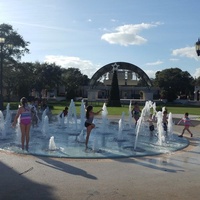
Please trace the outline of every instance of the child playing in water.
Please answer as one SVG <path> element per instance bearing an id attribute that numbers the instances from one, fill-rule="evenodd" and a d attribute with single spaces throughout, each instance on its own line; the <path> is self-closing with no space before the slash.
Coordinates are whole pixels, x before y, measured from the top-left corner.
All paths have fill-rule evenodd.
<path id="1" fill-rule="evenodd" d="M 162 121 L 163 125 L 163 128 L 166 133 L 167 136 L 167 128 L 168 120 L 167 111 L 165 111 L 167 110 L 163 111 L 163 117 Z"/>
<path id="2" fill-rule="evenodd" d="M 68 108 L 67 105 L 60 115 L 60 118 L 65 117 L 68 115 Z"/>
<path id="3" fill-rule="evenodd" d="M 134 106 L 131 112 L 132 113 L 132 117 L 134 117 L 135 121 L 135 127 L 137 124 L 137 122 L 140 117 L 140 115 L 141 111 L 139 106 L 137 102 L 136 103 L 135 101 Z"/>
<path id="4" fill-rule="evenodd" d="M 102 109 L 95 113 L 94 111 L 93 113 L 93 105 L 92 107 L 91 105 L 87 107 L 86 112 L 86 116 L 85 127 L 87 128 L 87 132 L 85 146 L 86 144 L 86 149 L 88 149 L 88 143 L 90 135 L 91 132 L 94 127 L 95 129 L 95 124 L 93 123 L 94 115 L 95 115 L 99 114 L 102 110 Z"/>
<path id="5" fill-rule="evenodd" d="M 30 106 L 31 108 L 31 113 L 32 123 L 32 127 L 38 126 L 39 119 L 37 114 L 38 112 L 38 100 L 36 99 L 34 99 L 31 104 Z"/>
<path id="6" fill-rule="evenodd" d="M 152 139 L 153 135 L 153 132 L 155 128 L 154 127 L 153 120 L 154 122 L 153 116 L 151 113 L 148 120 L 147 120 L 149 123 L 150 136 Z"/>
<path id="7" fill-rule="evenodd" d="M 29 144 L 29 135 L 31 124 L 31 109 L 29 108 L 27 99 L 24 96 L 20 101 L 20 106 L 14 119 L 13 126 L 14 127 L 15 127 L 18 119 L 20 116 L 20 122 L 21 136 L 22 150 L 24 150 L 24 144 L 26 141 L 26 149 L 28 152 Z"/>
<path id="8" fill-rule="evenodd" d="M 193 136 L 193 135 L 189 129 L 190 125 L 191 125 L 195 126 L 191 123 L 189 116 L 188 118 L 189 114 L 189 113 L 186 112 L 185 115 L 177 124 L 178 126 L 183 120 L 184 126 L 181 136 L 180 134 L 178 137 L 183 137 L 183 135 L 186 129 L 191 135 L 192 138 Z"/>

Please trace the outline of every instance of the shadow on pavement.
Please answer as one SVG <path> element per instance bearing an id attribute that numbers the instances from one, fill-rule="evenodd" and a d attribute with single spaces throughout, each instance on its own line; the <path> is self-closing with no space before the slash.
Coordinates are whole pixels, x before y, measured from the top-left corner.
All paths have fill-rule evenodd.
<path id="1" fill-rule="evenodd" d="M 0 199 L 9 200 L 14 200 L 12 199 L 19 200 L 25 199 L 30 200 L 34 200 L 38 199 L 47 200 L 54 200 L 55 198 L 52 192 L 52 188 L 48 186 L 37 183 L 27 179 L 24 175 L 34 169 L 32 168 L 22 173 L 17 173 L 14 169 L 9 167 L 3 163 L 1 161 L 0 164 Z"/>
<path id="2" fill-rule="evenodd" d="M 39 158 L 45 162 L 35 161 L 39 164 L 41 164 L 45 166 L 50 167 L 57 170 L 63 171 L 63 172 L 79 176 L 82 176 L 89 179 L 97 180 L 98 179 L 94 176 L 81 169 L 67 164 L 61 161 L 60 161 L 46 157 L 41 157 Z"/>

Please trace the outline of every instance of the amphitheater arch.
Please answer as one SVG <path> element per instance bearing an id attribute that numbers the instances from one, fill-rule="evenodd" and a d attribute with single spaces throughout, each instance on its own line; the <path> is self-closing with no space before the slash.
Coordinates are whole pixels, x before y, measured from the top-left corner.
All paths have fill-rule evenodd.
<path id="1" fill-rule="evenodd" d="M 98 80 L 105 74 L 113 70 L 113 65 L 117 65 L 118 67 L 118 69 L 127 70 L 129 70 L 136 73 L 146 84 L 146 86 L 151 87 L 152 87 L 152 83 L 148 76 L 142 69 L 135 65 L 130 63 L 124 62 L 112 62 L 114 63 L 110 63 L 104 66 L 97 71 L 96 72 L 92 77 L 90 83 L 90 89 L 91 89 L 95 88 L 95 84 L 96 86 Z"/>

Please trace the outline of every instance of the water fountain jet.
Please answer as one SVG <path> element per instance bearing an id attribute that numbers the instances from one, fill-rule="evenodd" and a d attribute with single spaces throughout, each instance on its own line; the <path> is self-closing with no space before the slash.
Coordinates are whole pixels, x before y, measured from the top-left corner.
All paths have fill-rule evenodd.
<path id="1" fill-rule="evenodd" d="M 44 111 L 38 128 L 31 127 L 30 134 L 29 152 L 25 152 L 26 154 L 30 154 L 42 156 L 65 157 L 70 158 L 113 158 L 138 156 L 153 155 L 172 152 L 185 147 L 189 144 L 188 140 L 185 138 L 179 138 L 172 132 L 173 136 L 173 141 L 169 136 L 166 140 L 162 140 L 164 136 L 160 130 L 163 128 L 161 122 L 162 112 L 157 111 L 153 106 L 152 102 L 147 102 L 144 107 L 136 128 L 134 127 L 127 126 L 129 122 L 126 122 L 125 113 L 122 113 L 120 128 L 119 126 L 118 119 L 113 119 L 105 120 L 97 116 L 95 118 L 95 129 L 91 132 L 89 144 L 94 150 L 87 152 L 85 150 L 85 140 L 84 135 L 86 130 L 81 126 L 81 119 L 77 121 L 77 129 L 74 125 L 76 126 L 76 122 L 73 120 L 69 120 L 69 126 L 65 126 L 59 129 L 59 122 L 55 119 L 47 123 L 48 119 Z M 17 139 L 16 129 L 9 129 L 6 139 L 0 138 L 0 150 L 9 151 L 17 153 L 22 153 L 20 143 Z M 152 140 L 149 140 L 149 132 L 147 118 L 151 109 L 156 110 L 157 122 L 155 129 L 158 137 L 154 136 Z M 50 140 L 51 139 L 51 143 L 55 143 L 54 138 L 52 140 L 49 136 L 52 136 L 56 138 L 56 145 L 49 146 Z M 75 107 L 73 107 L 71 117 L 75 117 Z M 107 125 L 106 135 L 102 130 L 105 124 Z M 48 153 L 47 149 L 57 149 Z M 169 113 L 169 120 L 172 121 L 172 117 Z M 169 132 L 174 130 L 170 127 L 169 127 Z M 103 116 L 107 118 L 108 112 Z M 0 134 L 2 135 L 2 130 L 0 130 Z M 44 126 L 48 127 L 48 131 Z M 122 134 L 120 137 L 118 133 Z"/>

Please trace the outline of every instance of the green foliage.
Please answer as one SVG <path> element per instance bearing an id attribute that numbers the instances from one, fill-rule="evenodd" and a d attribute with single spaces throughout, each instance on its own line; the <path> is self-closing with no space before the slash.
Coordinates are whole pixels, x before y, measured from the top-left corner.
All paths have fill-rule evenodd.
<path id="1" fill-rule="evenodd" d="M 89 81 L 88 77 L 84 75 L 83 76 L 78 68 L 69 68 L 67 69 L 63 69 L 62 78 L 62 82 L 66 89 L 67 93 L 67 99 L 69 100 L 73 99 L 77 96 L 81 96 L 80 94 L 76 93 L 80 85 L 81 86 L 88 85 Z"/>
<path id="2" fill-rule="evenodd" d="M 37 66 L 35 66 L 35 70 L 34 74 L 35 78 L 34 85 L 31 87 L 33 87 L 39 91 L 43 90 L 41 89 L 46 89 L 48 90 L 53 88 L 57 88 L 61 83 L 61 79 L 62 71 L 61 67 L 54 64 L 49 64 L 45 63 L 41 64 L 37 63 Z"/>
<path id="3" fill-rule="evenodd" d="M 2 82 L 3 80 L 3 89 L 7 89 L 7 99 L 10 100 L 10 94 L 16 92 L 16 88 L 20 89 L 20 91 L 22 91 L 24 95 L 28 95 L 28 86 L 26 83 L 26 77 L 22 75 L 27 75 L 25 70 L 24 72 L 24 69 L 21 74 L 18 74 L 23 76 L 22 80 L 21 76 L 16 76 L 18 73 L 18 71 L 14 69 L 17 64 L 17 61 L 21 59 L 21 58 L 25 53 L 29 53 L 29 49 L 27 48 L 30 42 L 26 42 L 21 35 L 20 35 L 15 31 L 11 25 L 7 24 L 0 24 L 0 37 L 4 38 L 5 40 L 4 44 L 1 47 L 1 54 L 3 62 L 2 77 L 3 77 Z M 23 80 L 24 80 L 24 84 L 20 86 L 19 82 L 21 81 Z M 18 89 L 17 92 L 19 91 Z"/>
<path id="4" fill-rule="evenodd" d="M 195 84 L 198 86 L 200 86 L 200 76 L 195 80 Z"/>
<path id="5" fill-rule="evenodd" d="M 8 60 L 14 63 L 15 59 L 20 60 L 22 56 L 24 56 L 25 53 L 29 53 L 29 49 L 27 48 L 29 44 L 29 42 L 26 42 L 21 35 L 20 35 L 15 31 L 11 25 L 7 24 L 0 24 L 0 37 L 6 38 L 5 39 L 5 43 L 3 51 L 4 55 L 4 59 Z M 12 50 L 11 51 L 5 46 L 9 44 L 13 45 L 12 46 Z"/>
<path id="6" fill-rule="evenodd" d="M 25 63 L 11 64 L 7 63 L 5 67 L 4 76 L 4 87 L 6 88 L 8 96 L 8 100 L 9 102 L 11 93 L 15 94 L 20 98 L 24 96 L 28 97 L 30 92 L 33 88 L 40 93 L 43 89 L 50 90 L 54 88 L 58 89 L 59 85 L 65 85 L 66 89 L 69 101 L 70 100 L 77 96 L 82 96 L 76 93 L 80 85 L 87 85 L 89 81 L 88 77 L 86 75 L 82 75 L 79 69 L 74 68 L 64 69 L 54 64 L 41 63 L 37 62 L 35 63 Z"/>
<path id="7" fill-rule="evenodd" d="M 155 86 L 159 87 L 161 91 L 161 98 L 166 99 L 171 102 L 176 99 L 179 95 L 183 94 L 187 96 L 191 95 L 194 89 L 193 88 L 193 79 L 191 75 L 186 71 L 182 71 L 181 69 L 177 68 L 169 68 L 171 69 L 166 69 L 158 72 L 156 73 L 156 77 L 154 81 Z"/>
<path id="8" fill-rule="evenodd" d="M 68 99 L 72 99 L 77 96 L 81 96 L 81 91 L 77 92 L 80 85 L 81 86 L 88 85 L 89 79 L 86 75 L 82 75 L 79 69 L 73 68 L 64 69 L 54 64 L 50 64 L 44 63 L 42 64 L 38 62 L 34 63 L 19 63 L 18 61 L 25 53 L 29 53 L 29 49 L 27 47 L 29 44 L 29 42 L 24 41 L 23 37 L 14 30 L 11 25 L 5 24 L 0 24 L 0 37 L 5 37 L 5 44 L 3 48 L 6 47 L 6 44 L 12 44 L 13 46 L 12 51 L 8 51 L 8 48 L 3 49 L 3 55 L 5 66 L 5 71 L 3 75 L 4 79 L 4 87 L 7 91 L 7 100 L 9 101 L 11 98 L 11 94 L 19 97 L 25 96 L 29 96 L 30 90 L 35 89 L 40 93 L 44 89 L 49 90 L 53 89 L 57 89 L 61 85 L 65 86 L 68 95 Z"/>

